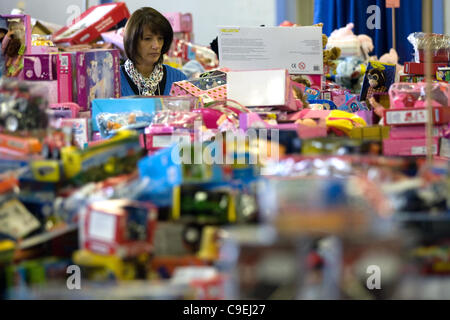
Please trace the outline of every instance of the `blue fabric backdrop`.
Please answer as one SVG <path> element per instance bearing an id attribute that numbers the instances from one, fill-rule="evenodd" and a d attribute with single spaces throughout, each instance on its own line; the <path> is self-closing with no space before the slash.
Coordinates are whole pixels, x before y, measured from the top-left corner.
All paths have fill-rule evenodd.
<path id="1" fill-rule="evenodd" d="M 366 34 L 373 38 L 375 49 L 371 54 L 379 57 L 388 52 L 392 46 L 392 9 L 386 9 L 385 0 L 315 0 L 314 23 L 324 22 L 324 33 L 329 36 L 333 30 L 343 27 L 348 23 L 353 22 L 355 26 L 354 31 L 355 34 Z M 400 63 L 413 60 L 413 48 L 407 39 L 408 35 L 413 32 L 418 32 L 422 31 L 422 0 L 401 0 L 401 7 L 396 9 L 397 49 L 400 59 Z M 381 29 L 377 29 L 371 30 L 367 28 L 367 19 L 372 15 L 367 13 L 367 8 L 372 5 L 379 5 L 381 14 Z"/>

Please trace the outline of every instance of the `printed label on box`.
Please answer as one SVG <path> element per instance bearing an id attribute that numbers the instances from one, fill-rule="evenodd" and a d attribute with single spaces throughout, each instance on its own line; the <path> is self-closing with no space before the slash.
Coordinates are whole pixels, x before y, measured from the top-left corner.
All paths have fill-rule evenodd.
<path id="1" fill-rule="evenodd" d="M 297 27 L 293 28 L 279 27 L 219 27 L 219 46 L 220 66 L 229 68 L 233 70 L 287 69 L 292 74 L 324 74 L 323 62 L 322 28 L 318 27 Z"/>
<path id="2" fill-rule="evenodd" d="M 411 155 L 426 155 L 427 151 L 427 150 L 426 146 L 419 146 L 415 147 L 412 147 L 411 150 Z M 433 155 L 437 155 L 437 145 L 433 144 L 432 147 L 432 153 Z"/>

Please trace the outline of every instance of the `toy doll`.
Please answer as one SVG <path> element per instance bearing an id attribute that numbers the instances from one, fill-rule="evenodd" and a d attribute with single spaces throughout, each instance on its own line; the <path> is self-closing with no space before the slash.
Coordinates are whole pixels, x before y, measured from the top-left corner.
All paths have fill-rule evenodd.
<path id="1" fill-rule="evenodd" d="M 386 78 L 383 70 L 382 70 L 378 68 L 374 68 L 370 70 L 369 70 L 367 75 L 369 83 L 369 87 L 367 93 L 366 100 L 370 100 L 371 97 L 373 97 L 373 94 L 378 92 L 380 93 L 384 93 L 388 91 L 387 87 L 386 86 Z"/>
<path id="2" fill-rule="evenodd" d="M 25 49 L 20 39 L 16 38 L 16 37 L 12 31 L 8 31 L 3 40 L 2 45 L 2 51 L 5 61 L 5 75 L 10 77 L 14 77 L 18 76 L 20 72 L 23 68 L 23 56 Z"/>
<path id="3" fill-rule="evenodd" d="M 7 38 L 6 35 L 8 34 L 8 30 L 7 25 L 5 20 L 0 20 L 0 43 L 2 46 L 3 49 L 3 44 L 4 39 L 6 42 Z M 5 66 L 5 59 L 3 50 L 2 51 L 0 55 L 0 77 L 4 74 Z M 6 41 L 5 39 L 6 37 Z"/>

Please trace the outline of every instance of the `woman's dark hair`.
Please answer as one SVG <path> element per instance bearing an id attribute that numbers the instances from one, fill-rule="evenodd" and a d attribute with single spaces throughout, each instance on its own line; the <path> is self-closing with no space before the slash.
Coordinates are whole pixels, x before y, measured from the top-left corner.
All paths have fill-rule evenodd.
<path id="1" fill-rule="evenodd" d="M 143 34 L 145 27 L 148 27 L 153 33 L 161 35 L 164 39 L 164 43 L 162 48 L 161 55 L 158 61 L 160 64 L 163 60 L 163 55 L 169 51 L 173 38 L 173 30 L 168 20 L 158 11 L 150 7 L 143 7 L 134 12 L 131 16 L 126 25 L 123 39 L 125 52 L 128 58 L 135 64 L 139 58 L 138 45 L 139 40 L 143 39 Z"/>

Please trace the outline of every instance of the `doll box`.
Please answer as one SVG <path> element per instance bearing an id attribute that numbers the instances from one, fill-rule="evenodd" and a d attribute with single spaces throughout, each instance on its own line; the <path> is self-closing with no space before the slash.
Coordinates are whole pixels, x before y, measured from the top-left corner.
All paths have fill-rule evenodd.
<path id="1" fill-rule="evenodd" d="M 404 73 L 408 74 L 417 75 L 425 75 L 425 63 L 407 62 L 405 62 L 404 69 Z M 446 67 L 449 65 L 446 63 L 433 63 L 432 66 L 432 74 L 436 74 L 438 68 L 442 67 Z"/>
<path id="2" fill-rule="evenodd" d="M 237 101 L 247 107 L 251 107 L 270 106 L 293 111 L 297 111 L 297 107 L 294 99 L 290 77 L 286 69 L 275 69 L 273 70 L 236 71 L 231 71 L 227 74 L 228 98 Z"/>
<path id="3" fill-rule="evenodd" d="M 77 102 L 83 112 L 91 109 L 91 104 L 93 99 L 114 98 L 119 98 L 121 94 L 120 77 L 120 61 L 119 50 L 95 50 L 76 53 L 77 81 Z"/>
<path id="4" fill-rule="evenodd" d="M 426 139 L 394 139 L 390 138 L 383 141 L 383 154 L 387 156 L 426 156 L 427 151 L 427 147 Z M 433 138 L 432 151 L 432 155 L 438 155 L 439 147 L 439 138 Z"/>
<path id="5" fill-rule="evenodd" d="M 417 126 L 391 127 L 390 134 L 390 138 L 395 139 L 417 139 L 415 138 L 421 139 L 426 138 L 426 126 Z M 446 127 L 444 126 L 438 126 L 433 128 L 433 137 L 443 137 Z"/>
<path id="6" fill-rule="evenodd" d="M 45 80 L 49 81 L 57 79 L 57 56 L 53 54 L 25 54 L 24 57 L 24 80 L 29 80 L 34 81 L 41 80 Z"/>
<path id="7" fill-rule="evenodd" d="M 57 43 L 84 44 L 91 42 L 100 36 L 102 32 L 106 32 L 123 20 L 129 18 L 130 14 L 126 5 L 124 2 L 118 2 L 94 6 L 90 8 L 73 21 L 71 25 L 62 28 L 53 35 L 53 42 Z"/>
<path id="8" fill-rule="evenodd" d="M 422 124 L 426 124 L 428 117 L 427 110 L 424 108 L 412 108 L 410 109 L 392 109 L 384 111 L 384 125 L 400 126 L 415 125 Z M 450 120 L 450 107 L 433 107 L 433 124 L 437 125 L 442 124 L 448 123 Z"/>
<path id="9" fill-rule="evenodd" d="M 170 95 L 173 96 L 191 96 L 200 98 L 202 105 L 208 103 L 218 100 L 227 100 L 227 83 L 220 85 L 216 86 L 212 85 L 211 89 L 206 89 L 199 83 L 208 79 L 199 79 L 197 80 L 189 81 L 185 80 L 173 83 Z"/>
<path id="10" fill-rule="evenodd" d="M 184 32 L 188 33 L 192 32 L 193 26 L 193 22 L 192 15 L 191 13 L 187 13 L 183 14 L 179 12 L 172 12 L 168 13 L 163 14 L 167 19 L 170 23 L 174 32 Z"/>

